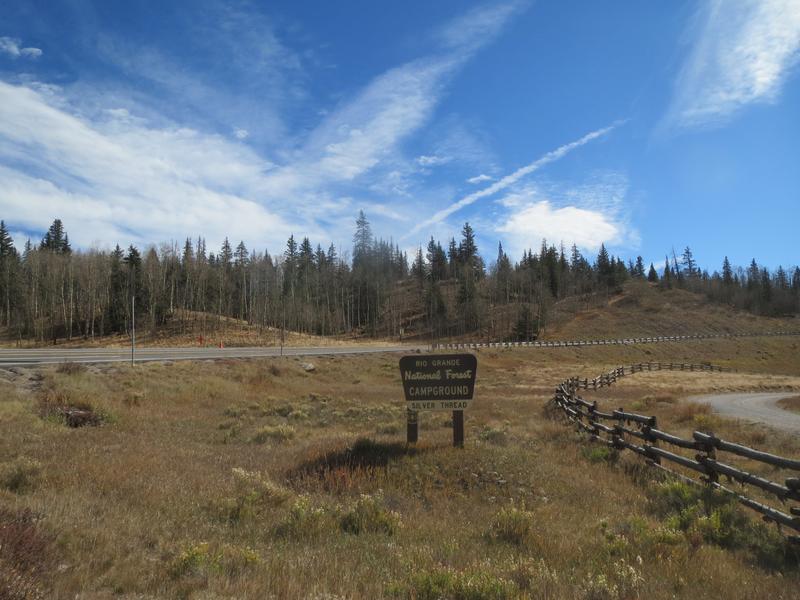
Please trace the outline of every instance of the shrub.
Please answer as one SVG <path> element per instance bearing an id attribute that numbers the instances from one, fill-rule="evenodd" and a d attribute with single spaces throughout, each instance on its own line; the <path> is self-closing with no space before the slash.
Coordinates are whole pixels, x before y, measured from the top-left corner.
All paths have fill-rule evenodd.
<path id="1" fill-rule="evenodd" d="M 343 516 L 340 522 L 342 530 L 348 533 L 358 535 L 362 533 L 383 533 L 389 535 L 393 535 L 400 529 L 401 523 L 399 514 L 386 508 L 381 494 L 374 495 L 362 495 L 350 511 Z"/>
<path id="2" fill-rule="evenodd" d="M 221 553 L 211 551 L 210 545 L 206 542 L 201 542 L 185 547 L 172 562 L 169 568 L 170 574 L 175 578 L 187 575 L 206 574 L 210 571 L 221 571 Z"/>
<path id="3" fill-rule="evenodd" d="M 522 558 L 515 563 L 509 574 L 510 578 L 519 589 L 524 592 L 535 593 L 534 598 L 551 598 L 556 597 L 559 584 L 558 574 L 555 570 L 550 568 L 543 559 Z"/>
<path id="4" fill-rule="evenodd" d="M 233 418 L 237 418 L 245 414 L 246 410 L 241 407 L 237 407 L 231 406 L 226 408 L 223 412 L 223 416 Z"/>
<path id="5" fill-rule="evenodd" d="M 275 533 L 282 537 L 289 537 L 297 539 L 311 539 L 319 537 L 329 526 L 331 515 L 324 507 L 313 506 L 308 496 L 301 496 L 296 499 L 283 522 L 276 527 Z"/>
<path id="6" fill-rule="evenodd" d="M 479 433 L 479 439 L 494 445 L 505 445 L 507 442 L 507 432 L 505 429 L 495 428 L 486 424 Z"/>
<path id="7" fill-rule="evenodd" d="M 723 492 L 709 488 L 690 485 L 679 481 L 670 481 L 655 486 L 648 492 L 650 509 L 665 520 L 668 530 L 683 531 L 687 540 L 694 544 L 705 542 L 731 549 L 749 549 L 758 562 L 769 568 L 796 568 L 800 563 L 800 553 L 777 531 L 751 519 L 740 509 L 735 498 Z"/>
<path id="8" fill-rule="evenodd" d="M 611 572 L 607 574 L 599 574 L 588 577 L 580 587 L 580 597 L 584 600 L 624 600 L 630 598 L 638 598 L 644 580 L 640 573 L 623 559 L 614 563 Z"/>
<path id="9" fill-rule="evenodd" d="M 215 573 L 236 577 L 262 561 L 259 553 L 247 546 L 243 547 L 227 544 L 215 548 L 205 541 L 191 544 L 183 548 L 173 560 L 168 569 L 171 576 L 175 578 L 186 576 L 208 576 Z"/>
<path id="10" fill-rule="evenodd" d="M 87 367 L 82 363 L 71 362 L 67 361 L 59 364 L 56 369 L 56 372 L 61 374 L 74 375 L 85 373 L 87 371 Z"/>
<path id="11" fill-rule="evenodd" d="M 531 541 L 534 531 L 534 515 L 531 511 L 525 510 L 524 504 L 521 508 L 512 505 L 502 509 L 494 517 L 486 534 L 487 538 L 492 541 L 512 544 L 521 546 Z"/>
<path id="12" fill-rule="evenodd" d="M 50 552 L 51 538 L 42 534 L 37 526 L 38 516 L 28 510 L 14 512 L 0 508 L 0 598 L 19 599 L 42 599 L 46 597 L 41 582 L 44 581 L 53 565 Z"/>
<path id="13" fill-rule="evenodd" d="M 616 450 L 605 445 L 592 445 L 582 447 L 582 452 L 585 458 L 594 463 L 600 463 L 602 462 L 613 463 L 617 461 L 619 454 Z"/>
<path id="14" fill-rule="evenodd" d="M 691 402 L 684 402 L 677 405 L 674 412 L 676 421 L 681 422 L 696 421 L 698 416 L 711 414 L 711 409 L 710 405 Z"/>
<path id="15" fill-rule="evenodd" d="M 290 426 L 281 424 L 276 426 L 267 426 L 263 427 L 256 432 L 251 439 L 254 443 L 262 444 L 270 440 L 277 441 L 285 441 L 293 438 L 295 434 L 295 429 Z"/>
<path id="16" fill-rule="evenodd" d="M 35 460 L 23 457 L 20 457 L 12 462 L 0 465 L 0 487 L 4 488 L 15 493 L 23 493 L 31 490 L 35 488 L 39 481 L 42 469 L 41 464 Z"/>
<path id="17" fill-rule="evenodd" d="M 263 510 L 277 507 L 283 504 L 290 498 L 291 494 L 288 490 L 272 481 L 261 473 L 253 472 L 238 468 L 233 468 L 232 472 L 235 482 L 235 495 L 223 500 L 220 511 L 225 519 L 232 523 L 237 523 L 243 520 L 259 515 Z"/>
<path id="18" fill-rule="evenodd" d="M 405 582 L 392 584 L 387 590 L 387 595 L 414 600 L 504 600 L 519 597 L 518 590 L 512 581 L 499 576 L 482 567 L 478 567 L 462 571 L 457 571 L 450 568 L 439 568 L 434 570 L 415 573 Z"/>
<path id="19" fill-rule="evenodd" d="M 108 415 L 102 416 L 95 411 L 90 403 L 85 401 L 72 399 L 68 393 L 58 390 L 46 389 L 39 398 L 39 412 L 41 417 L 47 419 L 53 419 L 66 425 L 75 428 L 87 425 L 99 425 L 103 418 L 108 419 Z"/>

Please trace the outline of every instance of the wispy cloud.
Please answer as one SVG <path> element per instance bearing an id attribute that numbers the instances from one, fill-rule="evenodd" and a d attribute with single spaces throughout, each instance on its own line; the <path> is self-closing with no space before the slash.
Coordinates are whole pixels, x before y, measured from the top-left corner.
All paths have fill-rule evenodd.
<path id="1" fill-rule="evenodd" d="M 470 194 L 434 214 L 431 218 L 423 221 L 414 227 L 403 239 L 423 229 L 442 221 L 463 208 L 483 198 L 496 194 L 514 184 L 524 177 L 561 158 L 578 148 L 613 131 L 621 123 L 617 122 L 607 127 L 589 133 L 577 140 L 561 146 L 547 153 L 531 163 L 502 178 L 488 187 Z"/>
<path id="2" fill-rule="evenodd" d="M 491 181 L 493 178 L 490 176 L 485 174 L 481 174 L 467 179 L 466 181 L 471 184 L 478 184 L 487 181 Z"/>
<path id="3" fill-rule="evenodd" d="M 152 96 L 136 95 L 124 83 L 110 93 L 90 80 L 60 88 L 28 80 L 23 86 L 0 83 L 0 210 L 13 216 L 14 228 L 41 232 L 55 216 L 64 218 L 75 244 L 157 241 L 204 234 L 212 246 L 228 235 L 259 247 L 281 245 L 292 231 L 324 239 L 348 239 L 354 211 L 363 206 L 383 218 L 404 222 L 410 217 L 382 203 L 353 200 L 353 190 L 370 190 L 378 180 L 391 185 L 395 196 L 407 194 L 404 171 L 419 171 L 415 161 L 403 156 L 402 143 L 430 119 L 452 76 L 480 48 L 495 37 L 518 5 L 496 5 L 489 12 L 476 10 L 455 21 L 430 54 L 388 70 L 324 115 L 320 124 L 301 137 L 282 141 L 269 155 L 257 138 L 266 128 L 249 120 L 241 121 L 222 111 L 213 127 L 204 118 L 182 118 L 188 112 L 171 104 L 172 97 L 180 104 L 182 93 L 191 107 L 223 105 L 228 93 L 214 90 L 213 82 L 180 65 L 180 59 L 157 48 L 137 48 L 119 39 L 101 38 L 98 48 L 100 57 L 123 72 L 128 82 L 147 79 Z M 250 59 L 267 74 L 283 50 L 271 43 L 261 50 L 235 45 L 223 54 L 237 60 L 236 72 Z M 284 77 L 266 78 L 272 83 L 293 87 Z M 265 102 L 270 118 L 276 115 L 270 96 Z M 273 128 L 281 132 L 286 125 L 280 122 Z"/>
<path id="4" fill-rule="evenodd" d="M 694 28 L 695 42 L 677 80 L 675 93 L 665 124 L 687 127 L 722 123 L 745 106 L 752 103 L 767 103 L 776 101 L 789 72 L 800 56 L 800 3 L 796 0 L 741 0 L 735 1 L 711 0 L 703 5 L 695 16 Z"/>
<path id="5" fill-rule="evenodd" d="M 439 33 L 439 48 L 429 56 L 408 62 L 385 72 L 368 83 L 363 90 L 328 114 L 288 163 L 270 175 L 271 184 L 285 194 L 302 194 L 341 184 L 345 185 L 383 168 L 381 178 L 392 178 L 391 189 L 402 191 L 405 187 L 396 176 L 402 172 L 397 165 L 401 144 L 425 125 L 446 92 L 447 84 L 455 74 L 479 49 L 492 41 L 507 21 L 520 7 L 516 4 L 503 4 L 484 10 L 474 10 L 456 20 Z M 441 164 L 450 153 L 437 151 L 419 158 L 419 166 L 430 166 L 435 163 Z"/>
<path id="6" fill-rule="evenodd" d="M 44 53 L 41 49 L 34 47 L 22 47 L 22 43 L 19 39 L 8 37 L 0 37 L 0 54 L 5 54 L 10 56 L 13 58 L 28 58 L 35 59 L 40 57 Z"/>
<path id="7" fill-rule="evenodd" d="M 431 155 L 422 155 L 417 157 L 416 161 L 420 166 L 427 167 L 441 165 L 446 164 L 452 161 L 452 157 L 447 156 Z"/>
<path id="8" fill-rule="evenodd" d="M 3 212 L 13 216 L 14 226 L 30 231 L 42 231 L 54 217 L 63 217 L 76 244 L 159 241 L 204 233 L 212 244 L 229 235 L 254 243 L 280 244 L 296 225 L 310 232 L 316 230 L 314 223 L 302 223 L 267 208 L 254 200 L 271 165 L 243 146 L 187 128 L 152 129 L 121 111 L 102 122 L 92 123 L 49 104 L 43 96 L 32 89 L 0 83 L 0 166 L 0 177 L 4 191 L 0 203 Z"/>

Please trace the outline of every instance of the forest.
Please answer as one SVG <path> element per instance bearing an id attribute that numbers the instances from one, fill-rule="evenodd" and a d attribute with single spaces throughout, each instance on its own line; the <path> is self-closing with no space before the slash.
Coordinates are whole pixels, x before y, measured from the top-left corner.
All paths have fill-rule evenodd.
<path id="1" fill-rule="evenodd" d="M 0 323 L 7 339 L 47 342 L 129 333 L 134 315 L 137 329 L 155 331 L 169 321 L 183 332 L 206 335 L 234 319 L 258 328 L 277 328 L 310 334 L 373 337 L 445 337 L 471 335 L 482 338 L 526 340 L 535 338 L 546 327 L 552 307 L 563 299 L 613 295 L 627 280 L 640 279 L 665 289 L 677 287 L 704 294 L 710 300 L 762 315 L 780 316 L 800 313 L 800 267 L 778 268 L 772 271 L 752 260 L 747 267 L 733 267 L 726 257 L 717 271 L 699 267 L 688 246 L 678 255 L 672 249 L 661 265 L 645 265 L 641 256 L 626 261 L 601 247 L 596 257 L 585 257 L 574 244 L 569 250 L 542 241 L 538 252 L 529 250 L 513 261 L 499 244 L 496 257 L 487 267 L 478 250 L 475 230 L 465 222 L 459 240 L 431 241 L 410 258 L 394 243 L 376 238 L 363 211 L 356 220 L 352 248 L 343 250 L 289 237 L 284 250 L 277 254 L 247 248 L 242 241 L 234 247 L 226 238 L 219 250 L 210 250 L 202 237 L 179 244 L 151 245 L 145 248 L 73 249 L 63 222 L 56 218 L 38 245 L 29 239 L 18 249 L 3 220 L 0 224 Z"/>

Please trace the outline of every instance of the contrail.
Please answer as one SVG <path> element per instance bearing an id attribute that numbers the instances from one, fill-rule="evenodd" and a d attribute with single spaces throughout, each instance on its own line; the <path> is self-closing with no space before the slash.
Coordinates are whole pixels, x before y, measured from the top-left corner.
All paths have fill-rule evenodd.
<path id="1" fill-rule="evenodd" d="M 544 166 L 561 158 L 573 150 L 582 146 L 593 140 L 606 135 L 625 121 L 616 121 L 609 126 L 592 132 L 575 141 L 564 145 L 547 153 L 533 162 L 504 177 L 486 188 L 472 193 L 436 213 L 430 218 L 418 224 L 407 234 L 400 239 L 405 239 L 424 228 L 440 222 L 455 212 L 471 204 L 480 199 L 494 194 L 515 183 L 524 176 L 536 171 Z"/>

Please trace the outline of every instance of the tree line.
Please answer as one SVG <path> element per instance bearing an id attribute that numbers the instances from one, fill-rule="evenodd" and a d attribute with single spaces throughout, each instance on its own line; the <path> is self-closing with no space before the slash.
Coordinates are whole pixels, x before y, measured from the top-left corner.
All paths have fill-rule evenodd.
<path id="1" fill-rule="evenodd" d="M 699 268 L 689 247 L 678 257 L 673 250 L 662 268 L 646 267 L 641 257 L 627 262 L 601 247 L 596 257 L 586 258 L 574 244 L 569 250 L 543 242 L 537 253 L 527 249 L 518 261 L 512 261 L 500 243 L 496 259 L 487 267 L 479 253 L 474 229 L 465 222 L 458 241 L 453 237 L 444 244 L 433 238 L 410 259 L 395 243 L 376 238 L 363 211 L 356 220 L 352 248 L 342 252 L 332 244 L 326 248 L 291 236 L 280 254 L 248 249 L 242 241 L 234 247 L 227 238 L 216 252 L 208 249 L 202 237 L 156 247 L 73 250 L 62 220 L 56 219 L 37 245 L 29 239 L 18 250 L 4 222 L 0 220 L 0 324 L 8 338 L 43 342 L 129 333 L 134 316 L 138 327 L 156 331 L 168 322 L 181 332 L 205 336 L 236 320 L 260 329 L 270 328 L 322 335 L 413 336 L 452 336 L 470 334 L 498 339 L 534 339 L 546 325 L 554 306 L 561 300 L 614 294 L 630 279 L 646 280 L 662 288 L 679 287 L 706 294 L 711 300 L 768 316 L 800 313 L 800 268 L 769 270 L 753 260 L 747 268 L 733 268 L 726 257 L 719 272 Z"/>

